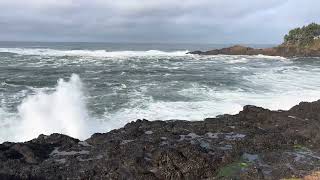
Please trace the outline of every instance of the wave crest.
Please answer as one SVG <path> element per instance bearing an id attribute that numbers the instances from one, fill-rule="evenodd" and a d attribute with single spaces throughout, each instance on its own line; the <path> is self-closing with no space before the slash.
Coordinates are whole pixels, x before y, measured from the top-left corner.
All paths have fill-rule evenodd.
<path id="1" fill-rule="evenodd" d="M 65 50 L 49 49 L 45 49 L 23 48 L 0 48 L 0 52 L 12 53 L 22 55 L 28 55 L 49 56 L 78 56 L 99 57 L 129 57 L 150 56 L 187 56 L 188 51 L 187 50 L 183 51 L 173 51 L 169 52 L 157 50 L 139 51 L 117 51 L 95 50 Z"/>
<path id="2" fill-rule="evenodd" d="M 54 92 L 51 93 L 39 92 L 34 95 L 31 95 L 26 98 L 18 108 L 18 114 L 21 121 L 19 128 L 20 130 L 18 140 L 29 140 L 41 134 L 61 133 L 80 138 L 84 138 L 88 136 L 88 131 L 86 123 L 89 116 L 87 111 L 86 104 L 83 98 L 82 83 L 78 75 L 73 74 L 69 81 L 59 80 Z"/>

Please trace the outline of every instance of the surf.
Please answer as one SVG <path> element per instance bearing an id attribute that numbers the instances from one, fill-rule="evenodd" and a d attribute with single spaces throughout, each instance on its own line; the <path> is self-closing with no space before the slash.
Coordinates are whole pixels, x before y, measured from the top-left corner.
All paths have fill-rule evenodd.
<path id="1" fill-rule="evenodd" d="M 136 51 L 117 51 L 95 50 L 60 50 L 56 49 L 36 48 L 0 48 L 0 52 L 13 53 L 13 54 L 24 55 L 46 56 L 74 56 L 95 57 L 132 57 L 153 56 L 187 56 L 188 50 L 180 51 L 162 51 L 158 50 Z"/>

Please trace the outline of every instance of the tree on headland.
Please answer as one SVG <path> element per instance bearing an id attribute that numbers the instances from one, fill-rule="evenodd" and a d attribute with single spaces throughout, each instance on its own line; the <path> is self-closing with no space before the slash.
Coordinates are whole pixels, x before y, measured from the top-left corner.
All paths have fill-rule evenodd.
<path id="1" fill-rule="evenodd" d="M 312 44 L 316 39 L 320 39 L 320 25 L 315 23 L 312 23 L 310 24 L 301 28 L 296 28 L 289 31 L 289 33 L 284 36 L 284 43 L 287 44 L 291 44 L 301 46 L 307 46 Z"/>

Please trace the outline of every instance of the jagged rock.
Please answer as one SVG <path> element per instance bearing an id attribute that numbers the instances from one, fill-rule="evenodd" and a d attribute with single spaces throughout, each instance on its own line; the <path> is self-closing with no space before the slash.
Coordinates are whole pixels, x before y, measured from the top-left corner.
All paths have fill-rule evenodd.
<path id="1" fill-rule="evenodd" d="M 304 178 L 309 179 L 319 177 L 320 151 L 320 101 L 309 103 L 301 103 L 287 111 L 271 111 L 263 108 L 252 106 L 245 106 L 239 114 L 233 115 L 222 115 L 215 118 L 208 118 L 203 121 L 155 121 L 139 120 L 129 123 L 122 128 L 105 133 L 97 133 L 85 141 L 81 141 L 61 134 L 41 135 L 36 139 L 22 143 L 7 143 L 0 144 L 0 179 L 133 179 L 259 179 Z"/>

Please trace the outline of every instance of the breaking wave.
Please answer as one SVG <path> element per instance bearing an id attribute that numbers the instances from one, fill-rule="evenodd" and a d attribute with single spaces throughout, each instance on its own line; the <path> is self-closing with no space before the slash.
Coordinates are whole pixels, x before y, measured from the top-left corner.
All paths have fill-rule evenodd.
<path id="1" fill-rule="evenodd" d="M 37 94 L 27 96 L 18 107 L 18 111 L 16 115 L 12 114 L 11 115 L 0 108 L 0 118 L 2 114 L 2 125 L 0 125 L 5 136 L 1 136 L 1 141 L 7 140 L 18 141 L 23 141 L 32 139 L 36 137 L 40 134 L 63 133 L 78 138 L 88 138 L 90 129 L 88 125 L 89 121 L 89 116 L 84 98 L 83 87 L 82 83 L 78 75 L 73 74 L 68 82 L 62 79 L 58 80 L 57 86 L 53 92 L 45 92 L 41 91 L 36 93 Z M 2 126 L 8 127 L 6 129 Z"/>
<path id="2" fill-rule="evenodd" d="M 187 50 L 183 51 L 176 51 L 168 52 L 156 50 L 140 51 L 117 51 L 95 50 L 66 50 L 46 49 L 24 48 L 0 48 L 0 52 L 4 52 L 17 54 L 22 55 L 28 55 L 49 56 L 78 56 L 99 57 L 130 57 L 151 56 L 186 56 L 188 52 Z"/>
<path id="3" fill-rule="evenodd" d="M 320 99 L 320 64 L 318 60 L 308 59 L 287 59 L 279 57 L 259 56 L 232 56 L 224 55 L 208 56 L 186 55 L 186 51 L 173 51 L 169 52 L 153 50 L 147 51 L 118 51 L 108 52 L 104 50 L 69 50 L 18 48 L 0 48 L 0 72 L 2 79 L 0 79 L 0 142 L 7 141 L 23 141 L 35 138 L 40 134 L 63 133 L 79 139 L 86 139 L 92 134 L 98 132 L 105 132 L 121 127 L 127 123 L 136 119 L 163 120 L 175 119 L 188 120 L 198 120 L 226 113 L 234 114 L 239 112 L 243 106 L 248 104 L 260 106 L 274 110 L 281 109 L 285 110 L 302 101 L 312 101 Z M 77 73 L 83 78 L 84 84 L 79 76 L 74 74 L 68 79 L 58 79 L 62 77 L 67 77 L 72 73 Z"/>
<path id="4" fill-rule="evenodd" d="M 233 114 L 239 112 L 243 106 L 249 104 L 261 106 L 274 110 L 283 109 L 287 109 L 304 100 L 311 101 L 320 99 L 318 91 L 320 85 L 313 85 L 314 81 L 305 81 L 305 79 L 317 79 L 317 75 L 300 70 L 290 69 L 284 74 L 276 73 L 283 68 L 276 68 L 264 73 L 260 73 L 253 76 L 247 76 L 249 82 L 260 85 L 266 88 L 263 92 L 251 92 L 240 88 L 236 90 L 218 90 L 214 88 L 196 83 L 189 88 L 182 89 L 176 92 L 180 95 L 189 99 L 189 101 L 163 101 L 155 100 L 144 92 L 136 92 L 129 101 L 129 106 L 121 108 L 115 111 L 110 111 L 106 110 L 102 117 L 92 116 L 87 107 L 87 101 L 84 86 L 79 76 L 75 74 L 71 75 L 69 82 L 62 79 L 58 80 L 56 87 L 48 91 L 39 91 L 32 95 L 27 96 L 18 107 L 17 113 L 10 113 L 0 106 L 0 141 L 23 141 L 32 139 L 36 137 L 40 134 L 62 133 L 76 138 L 83 139 L 88 138 L 92 133 L 99 132 L 106 132 L 116 128 L 119 128 L 131 121 L 141 118 L 145 118 L 151 120 L 166 120 L 170 119 L 193 120 L 201 120 L 207 117 L 214 117 L 217 115 L 227 113 Z"/>

